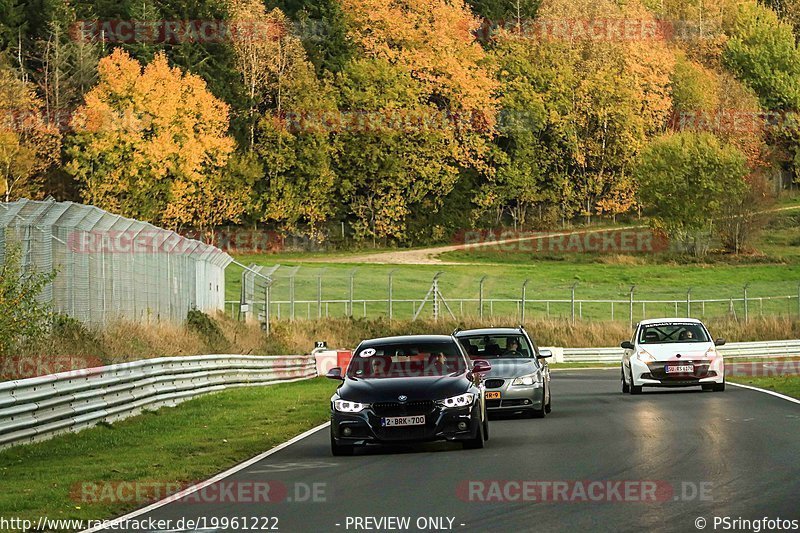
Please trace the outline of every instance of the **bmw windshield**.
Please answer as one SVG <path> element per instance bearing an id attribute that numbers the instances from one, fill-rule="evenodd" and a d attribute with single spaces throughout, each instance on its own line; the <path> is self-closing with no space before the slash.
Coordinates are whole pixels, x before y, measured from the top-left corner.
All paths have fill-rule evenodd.
<path id="1" fill-rule="evenodd" d="M 405 377 L 409 378 L 439 376 L 462 372 L 466 370 L 466 361 L 456 345 L 452 343 L 427 343 L 371 345 L 363 347 L 356 353 L 348 367 L 347 376 L 351 378 L 366 379 L 375 379 Z"/>

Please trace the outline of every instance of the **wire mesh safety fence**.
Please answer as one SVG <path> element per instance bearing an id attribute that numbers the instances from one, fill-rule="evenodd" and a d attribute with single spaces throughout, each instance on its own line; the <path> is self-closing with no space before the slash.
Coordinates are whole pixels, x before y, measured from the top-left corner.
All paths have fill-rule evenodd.
<path id="1" fill-rule="evenodd" d="M 233 258 L 217 248 L 146 223 L 111 214 L 96 207 L 66 202 L 21 200 L 10 203 L 0 203 L 0 265 L 10 246 L 19 245 L 23 270 L 34 269 L 40 272 L 56 271 L 56 277 L 41 294 L 41 299 L 51 303 L 54 310 L 89 324 L 102 325 L 116 319 L 184 321 L 189 309 L 212 310 L 224 308 L 225 270 Z"/>
<path id="2" fill-rule="evenodd" d="M 738 285 L 710 285 L 701 288 L 613 283 L 603 285 L 586 283 L 554 284 L 547 280 L 513 279 L 499 275 L 472 276 L 461 273 L 406 267 L 364 267 L 262 266 L 252 265 L 242 271 L 239 301 L 229 297 L 236 292 L 229 290 L 226 311 L 233 317 L 256 319 L 268 327 L 268 320 L 314 319 L 332 317 L 403 319 L 428 318 L 499 318 L 518 321 L 540 318 L 562 319 L 573 322 L 583 320 L 613 320 L 633 323 L 646 318 L 664 317 L 729 318 L 746 321 L 757 316 L 800 317 L 800 285 L 790 279 L 780 283 L 766 282 Z"/>

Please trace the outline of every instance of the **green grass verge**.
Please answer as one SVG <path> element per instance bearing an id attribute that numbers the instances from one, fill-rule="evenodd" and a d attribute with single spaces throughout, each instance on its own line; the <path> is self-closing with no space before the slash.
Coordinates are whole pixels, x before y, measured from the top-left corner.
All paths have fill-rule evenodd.
<path id="1" fill-rule="evenodd" d="M 685 300 L 690 286 L 692 299 L 715 299 L 720 301 L 692 307 L 693 314 L 708 317 L 727 317 L 730 309 L 729 298 L 742 298 L 744 284 L 748 283 L 749 316 L 798 315 L 798 300 L 757 300 L 758 296 L 797 296 L 800 279 L 800 264 L 700 265 L 651 264 L 637 265 L 590 263 L 582 264 L 565 261 L 523 261 L 513 264 L 473 265 L 359 265 L 354 280 L 354 299 L 387 300 L 389 274 L 393 271 L 394 318 L 411 319 L 415 304 L 396 300 L 416 300 L 417 307 L 427 293 L 435 273 L 442 271 L 438 286 L 445 298 L 472 298 L 476 301 L 464 303 L 463 312 L 469 316 L 478 316 L 479 279 L 487 274 L 483 297 L 515 299 L 504 303 L 484 304 L 484 316 L 517 317 L 523 282 L 528 279 L 526 315 L 531 318 L 567 318 L 571 316 L 570 287 L 577 281 L 575 299 L 617 300 L 614 311 L 616 320 L 628 319 L 629 307 L 626 303 L 631 285 L 636 285 L 636 300 L 678 300 L 677 311 L 674 304 L 648 304 L 645 310 L 640 303 L 634 309 L 634 318 L 682 315 L 686 312 Z M 322 299 L 340 300 L 322 309 L 322 316 L 345 317 L 349 288 L 349 274 L 356 265 L 334 264 L 303 265 L 295 278 L 295 299 L 311 302 L 296 304 L 296 318 L 317 318 L 317 274 L 324 267 Z M 287 265 L 277 271 L 272 292 L 272 317 L 277 318 L 277 301 L 289 301 L 290 287 Z M 611 319 L 611 305 L 607 303 L 585 303 L 575 310 L 583 319 L 606 320 Z M 355 302 L 354 317 L 366 316 L 372 318 L 389 315 L 385 301 Z M 240 280 L 228 270 L 226 300 L 238 301 Z M 289 318 L 291 310 L 289 304 L 282 304 L 280 318 Z M 737 316 L 744 316 L 743 304 L 739 301 L 733 303 Z M 559 304 L 530 303 L 536 299 L 562 300 Z M 462 308 L 458 302 L 451 302 L 454 314 L 461 316 Z"/>
<path id="2" fill-rule="evenodd" d="M 691 288 L 691 299 L 717 299 L 722 301 L 692 306 L 692 314 L 699 317 L 724 317 L 730 315 L 730 298 L 742 298 L 744 284 L 748 284 L 749 316 L 798 316 L 797 294 L 800 281 L 800 211 L 786 211 L 777 214 L 753 245 L 760 253 L 736 256 L 716 254 L 700 260 L 663 254 L 630 256 L 591 254 L 550 256 L 496 249 L 459 251 L 442 254 L 442 259 L 464 263 L 440 265 L 391 265 L 348 263 L 304 263 L 303 259 L 354 256 L 361 252 L 262 254 L 237 257 L 243 262 L 269 266 L 280 264 L 271 293 L 273 318 L 277 318 L 278 306 L 273 302 L 290 300 L 290 268 L 301 266 L 295 276 L 294 293 L 296 299 L 310 301 L 295 306 L 295 317 L 317 318 L 318 275 L 322 274 L 322 299 L 341 300 L 322 309 L 323 316 L 339 317 L 346 316 L 351 274 L 355 269 L 354 296 L 356 300 L 385 300 L 388 295 L 389 274 L 393 273 L 393 295 L 395 299 L 416 300 L 416 306 L 424 297 L 436 272 L 443 272 L 438 285 L 445 298 L 479 298 L 479 279 L 485 276 L 484 297 L 519 300 L 526 279 L 528 300 L 564 300 L 560 303 L 527 303 L 526 316 L 532 318 L 567 318 L 571 316 L 570 287 L 577 282 L 575 299 L 613 299 L 618 301 L 614 310 L 615 320 L 628 320 L 629 307 L 625 304 L 631 285 L 636 285 L 636 300 L 678 300 L 677 310 L 675 304 L 648 304 L 644 310 L 640 304 L 634 308 L 634 318 L 685 315 L 687 291 Z M 577 306 L 576 313 L 589 320 L 610 320 L 612 312 L 610 303 L 588 303 Z M 354 305 L 353 316 L 374 318 L 388 315 L 387 303 L 377 301 Z M 226 272 L 226 300 L 239 300 L 241 268 L 233 264 Z M 520 315 L 515 301 L 484 306 L 484 316 L 513 317 Z M 399 319 L 411 318 L 415 302 L 395 302 L 393 316 Z M 464 316 L 478 316 L 478 306 L 475 301 L 463 304 Z M 743 302 L 733 302 L 736 317 L 744 316 Z M 290 317 L 290 305 L 280 305 L 280 318 Z M 796 299 L 757 300 L 769 296 L 792 296 Z M 454 314 L 461 317 L 461 304 L 453 303 Z"/>
<path id="3" fill-rule="evenodd" d="M 789 396 L 800 399 L 800 376 L 774 376 L 770 377 L 757 377 L 735 378 L 726 378 L 732 382 L 739 383 L 777 392 Z"/>
<path id="4" fill-rule="evenodd" d="M 146 502 L 87 503 L 69 493 L 77 484 L 107 482 L 174 482 L 186 484 L 200 481 L 283 442 L 328 420 L 328 401 L 336 385 L 323 377 L 310 380 L 263 387 L 245 387 L 200 397 L 171 408 L 164 408 L 122 421 L 85 430 L 77 434 L 62 435 L 51 440 L 0 451 L 0 515 L 35 520 L 42 516 L 54 519 L 105 519 L 142 506 Z"/>

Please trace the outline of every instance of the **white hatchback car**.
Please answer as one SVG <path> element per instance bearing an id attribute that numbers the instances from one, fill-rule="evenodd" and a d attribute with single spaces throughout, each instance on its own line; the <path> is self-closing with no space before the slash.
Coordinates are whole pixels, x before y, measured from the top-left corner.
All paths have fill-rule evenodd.
<path id="1" fill-rule="evenodd" d="M 723 357 L 715 348 L 724 344 L 724 339 L 713 340 L 704 324 L 700 320 L 685 318 L 645 319 L 637 325 L 631 340 L 622 342 L 621 346 L 624 350 L 621 366 L 622 393 L 640 394 L 643 386 L 654 387 L 674 387 L 701 386 L 703 390 L 725 391 L 725 373 Z"/>

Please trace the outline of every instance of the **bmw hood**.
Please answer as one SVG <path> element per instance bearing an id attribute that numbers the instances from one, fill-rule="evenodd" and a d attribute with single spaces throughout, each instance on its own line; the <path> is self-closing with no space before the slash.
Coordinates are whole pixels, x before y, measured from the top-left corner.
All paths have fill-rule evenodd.
<path id="1" fill-rule="evenodd" d="M 657 361 L 674 361 L 682 359 L 687 360 L 692 360 L 703 359 L 716 356 L 715 345 L 711 342 L 674 343 L 654 344 L 639 345 L 639 351 L 645 351 L 653 357 Z"/>
<path id="2" fill-rule="evenodd" d="M 350 401 L 364 403 L 387 402 L 397 402 L 400 396 L 405 396 L 408 401 L 431 400 L 438 400 L 462 394 L 469 390 L 471 383 L 466 377 L 465 373 L 455 375 L 428 377 L 414 377 L 365 379 L 348 377 L 337 392 L 340 398 Z"/>
<path id="3" fill-rule="evenodd" d="M 536 372 L 538 368 L 533 359 L 509 358 L 492 359 L 488 360 L 492 367 L 491 371 L 485 376 L 488 378 L 512 378 L 532 374 Z"/>

